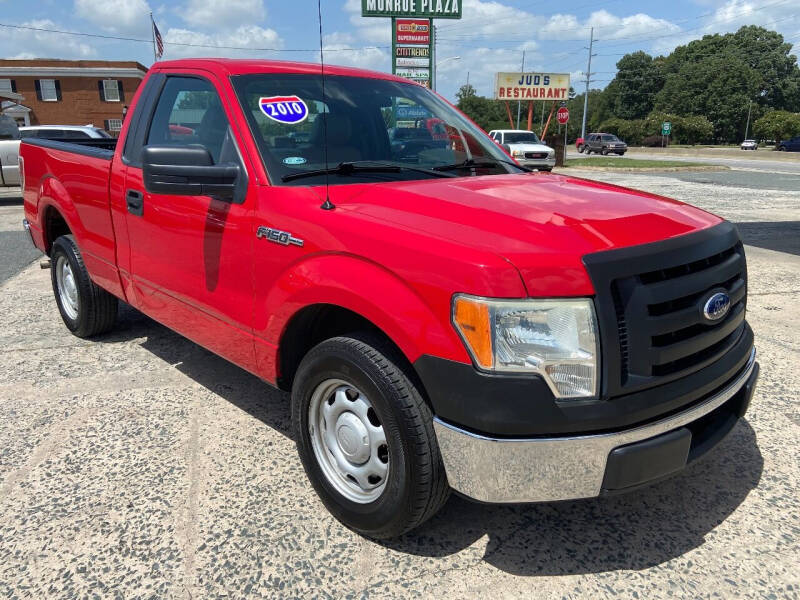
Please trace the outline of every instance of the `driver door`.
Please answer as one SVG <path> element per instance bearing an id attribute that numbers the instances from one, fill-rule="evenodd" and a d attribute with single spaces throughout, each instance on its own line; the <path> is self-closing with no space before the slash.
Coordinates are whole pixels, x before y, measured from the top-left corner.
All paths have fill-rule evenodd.
<path id="1" fill-rule="evenodd" d="M 206 196 L 190 196 L 150 193 L 144 187 L 141 164 L 129 164 L 124 185 L 127 207 L 126 222 L 130 245 L 130 262 L 135 301 L 142 311 L 189 338 L 251 371 L 255 370 L 254 350 L 252 341 L 253 285 L 252 271 L 254 195 L 251 178 L 245 198 L 239 204 Z M 239 143 L 230 124 L 229 111 L 212 81 L 203 77 L 176 74 L 167 77 L 155 106 L 144 141 L 144 145 L 201 145 L 209 151 L 215 164 L 234 163 L 239 165 L 241 176 L 247 178 L 246 166 L 238 150 Z"/>

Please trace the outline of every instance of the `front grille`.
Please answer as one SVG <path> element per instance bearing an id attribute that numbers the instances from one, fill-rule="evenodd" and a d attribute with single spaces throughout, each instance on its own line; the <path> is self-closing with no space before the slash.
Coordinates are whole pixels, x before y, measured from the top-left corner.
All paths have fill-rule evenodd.
<path id="1" fill-rule="evenodd" d="M 724 223 L 709 230 L 654 244 L 590 255 L 583 259 L 597 290 L 596 301 L 604 347 L 604 358 L 608 357 L 605 373 L 607 389 L 621 393 L 658 385 L 692 373 L 718 359 L 735 345 L 744 329 L 746 294 L 746 267 L 743 247 L 733 226 Z M 703 317 L 703 306 L 708 298 L 717 291 L 726 291 L 732 303 L 725 317 L 714 323 Z"/>
<path id="2" fill-rule="evenodd" d="M 525 158 L 530 159 L 540 159 L 545 158 L 547 157 L 547 153 L 539 152 L 525 152 Z"/>

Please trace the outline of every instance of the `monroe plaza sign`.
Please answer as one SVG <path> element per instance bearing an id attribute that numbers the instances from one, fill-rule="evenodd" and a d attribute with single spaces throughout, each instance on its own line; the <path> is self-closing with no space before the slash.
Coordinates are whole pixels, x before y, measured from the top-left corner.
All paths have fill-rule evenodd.
<path id="1" fill-rule="evenodd" d="M 502 73 L 496 73 L 494 98 L 500 100 L 567 100 L 569 96 L 570 82 L 570 74 L 544 73 Z"/>
<path id="2" fill-rule="evenodd" d="M 403 17 L 460 19 L 462 15 L 461 10 L 462 0 L 362 0 L 362 17 Z"/>

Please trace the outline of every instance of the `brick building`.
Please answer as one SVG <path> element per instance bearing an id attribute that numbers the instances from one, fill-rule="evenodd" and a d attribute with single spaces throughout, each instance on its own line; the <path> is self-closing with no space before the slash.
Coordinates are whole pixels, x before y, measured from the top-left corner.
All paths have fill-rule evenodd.
<path id="1" fill-rule="evenodd" d="M 0 95 L 7 94 L 0 104 L 0 112 L 16 119 L 19 125 L 92 125 L 106 129 L 113 135 L 117 135 L 121 126 L 124 109 L 130 101 L 148 69 L 136 61 L 106 61 L 46 59 L 12 60 L 0 59 Z"/>

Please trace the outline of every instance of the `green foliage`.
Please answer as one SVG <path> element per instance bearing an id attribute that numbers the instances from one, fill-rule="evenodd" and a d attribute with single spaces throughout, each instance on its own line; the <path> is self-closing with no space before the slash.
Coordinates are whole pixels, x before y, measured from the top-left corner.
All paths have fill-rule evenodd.
<path id="1" fill-rule="evenodd" d="M 473 97 L 477 96 L 477 93 L 475 89 L 472 85 L 467 83 L 459 88 L 458 92 L 456 94 L 457 102 L 459 103 L 463 100 Z"/>
<path id="2" fill-rule="evenodd" d="M 647 138 L 654 136 L 660 136 L 663 122 L 670 122 L 672 126 L 672 133 L 669 139 L 671 143 L 692 144 L 704 143 L 713 137 L 713 126 L 709 120 L 702 116 L 696 116 L 682 117 L 678 115 L 660 112 L 652 112 L 644 119 L 631 120 L 616 118 L 608 119 L 601 124 L 598 130 L 615 134 L 630 145 L 642 145 Z"/>
<path id="3" fill-rule="evenodd" d="M 755 121 L 753 125 L 753 132 L 756 138 L 779 141 L 788 139 L 796 135 L 800 135 L 800 114 L 781 110 L 772 111 Z"/>
<path id="4" fill-rule="evenodd" d="M 790 53 L 792 45 L 785 42 L 779 33 L 756 26 L 744 26 L 735 33 L 709 35 L 676 48 L 669 56 L 654 58 L 643 52 L 628 53 L 617 64 L 618 74 L 602 92 L 593 90 L 590 94 L 588 129 L 594 131 L 621 126 L 633 141 L 639 132 L 637 124 L 624 125 L 614 120 L 646 120 L 640 139 L 661 132 L 653 132 L 649 121 L 654 112 L 669 115 L 676 131 L 671 140 L 683 143 L 718 142 L 740 142 L 744 135 L 748 112 L 751 108 L 751 122 L 773 110 L 800 112 L 800 70 L 795 56 Z M 576 97 L 582 110 L 583 95 Z"/>

